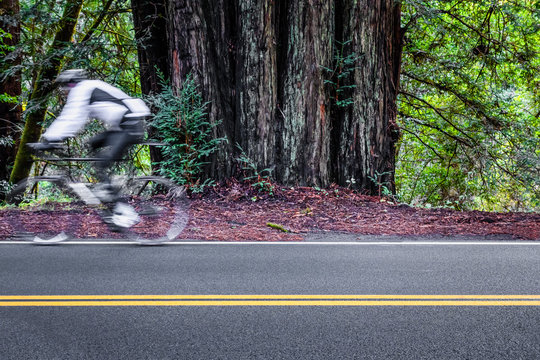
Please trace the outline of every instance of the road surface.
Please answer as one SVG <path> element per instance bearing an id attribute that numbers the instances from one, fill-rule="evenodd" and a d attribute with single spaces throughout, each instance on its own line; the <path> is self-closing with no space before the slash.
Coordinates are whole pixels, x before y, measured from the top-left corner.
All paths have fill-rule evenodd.
<path id="1" fill-rule="evenodd" d="M 186 243 L 156 247 L 142 247 L 129 244 L 106 242 L 102 244 L 66 244 L 59 246 L 40 246 L 0 243 L 0 359 L 370 359 L 540 359 L 540 243 L 493 241 L 439 241 L 381 242 L 380 238 L 369 242 L 327 241 L 333 239 L 319 238 L 307 243 Z"/>

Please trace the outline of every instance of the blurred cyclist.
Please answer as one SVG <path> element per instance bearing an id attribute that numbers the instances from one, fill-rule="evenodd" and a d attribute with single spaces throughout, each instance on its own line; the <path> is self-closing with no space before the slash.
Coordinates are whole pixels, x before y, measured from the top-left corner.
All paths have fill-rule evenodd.
<path id="1" fill-rule="evenodd" d="M 133 98 L 117 88 L 102 81 L 87 79 L 85 70 L 79 69 L 72 69 L 63 72 L 59 75 L 56 81 L 67 94 L 67 100 L 61 113 L 48 128 L 42 136 L 42 149 L 49 147 L 51 143 L 63 141 L 67 138 L 74 137 L 81 131 L 91 118 L 100 120 L 105 126 L 107 130 L 91 138 L 89 143 L 93 150 L 100 150 L 97 157 L 101 160 L 96 162 L 97 176 L 99 181 L 105 185 L 99 197 L 103 201 L 109 202 L 114 201 L 114 192 L 107 174 L 107 170 L 115 161 L 120 160 L 128 146 L 141 142 L 144 132 L 144 118 L 150 115 L 150 111 L 141 99 Z"/>

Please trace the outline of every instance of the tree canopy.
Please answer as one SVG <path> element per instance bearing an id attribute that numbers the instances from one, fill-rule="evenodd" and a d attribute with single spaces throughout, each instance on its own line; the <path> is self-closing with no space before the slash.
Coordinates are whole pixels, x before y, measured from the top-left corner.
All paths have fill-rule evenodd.
<path id="1" fill-rule="evenodd" d="M 538 208 L 540 196 L 540 2 L 530 0 L 508 1 L 418 1 L 405 1 L 403 16 L 405 32 L 400 96 L 398 101 L 400 125 L 404 136 L 401 140 L 397 174 L 399 193 L 403 201 L 421 204 L 448 205 L 460 208 L 478 208 L 490 210 L 512 210 Z"/>

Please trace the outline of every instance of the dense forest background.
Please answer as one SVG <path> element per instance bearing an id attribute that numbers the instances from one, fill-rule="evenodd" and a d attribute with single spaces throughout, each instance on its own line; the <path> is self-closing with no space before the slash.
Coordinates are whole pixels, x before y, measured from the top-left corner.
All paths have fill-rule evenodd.
<path id="1" fill-rule="evenodd" d="M 53 80 L 63 68 L 86 68 L 93 77 L 115 84 L 131 95 L 145 97 L 155 112 L 149 135 L 170 145 L 145 157 L 146 170 L 158 171 L 196 189 L 233 175 L 270 192 L 275 183 L 324 187 L 334 183 L 418 206 L 505 211 L 527 210 L 538 211 L 540 204 L 540 2 L 535 0 L 449 1 L 262 1 L 156 1 L 146 0 L 28 1 L 0 0 L 0 47 L 2 76 L 0 86 L 0 179 L 5 187 L 29 173 L 30 157 L 19 144 L 38 140 L 42 127 L 50 123 L 61 109 L 62 101 L 54 89 Z"/>

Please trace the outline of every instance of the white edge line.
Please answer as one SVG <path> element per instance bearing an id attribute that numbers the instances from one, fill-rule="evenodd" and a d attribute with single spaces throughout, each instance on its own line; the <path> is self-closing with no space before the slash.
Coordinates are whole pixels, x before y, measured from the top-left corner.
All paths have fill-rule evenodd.
<path id="1" fill-rule="evenodd" d="M 5 240 L 0 242 L 0 245 L 33 244 L 41 246 L 76 245 L 135 245 L 148 246 L 171 245 L 266 245 L 330 245 L 353 246 L 430 246 L 434 245 L 451 246 L 540 246 L 540 241 L 537 242 L 523 241 L 436 241 L 431 242 L 425 241 L 383 242 L 385 241 L 371 242 L 315 242 L 305 241 L 301 242 L 295 241 L 178 241 L 166 242 L 156 245 L 146 244 L 140 244 L 130 241 L 86 241 L 82 240 L 78 241 L 67 241 L 56 244 L 49 244 L 35 243 L 31 241 L 13 241 Z"/>

